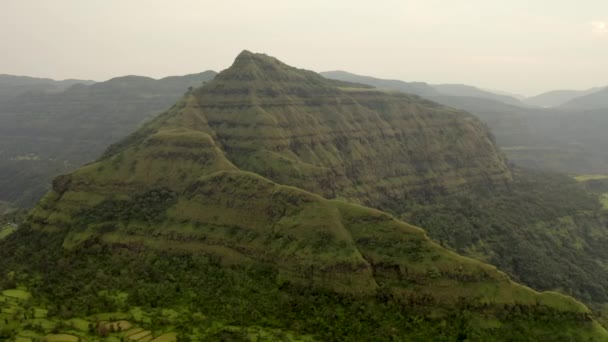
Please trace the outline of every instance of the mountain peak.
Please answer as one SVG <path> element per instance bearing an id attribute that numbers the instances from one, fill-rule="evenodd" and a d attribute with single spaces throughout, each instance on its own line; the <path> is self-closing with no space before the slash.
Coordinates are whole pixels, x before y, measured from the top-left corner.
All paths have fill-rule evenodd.
<path id="1" fill-rule="evenodd" d="M 248 50 L 243 50 L 235 59 L 234 64 L 241 62 L 251 62 L 263 64 L 266 63 L 273 64 L 275 63 L 284 64 L 275 58 L 265 54 L 261 53 L 255 53 Z"/>
<path id="2" fill-rule="evenodd" d="M 319 75 L 311 71 L 291 67 L 275 58 L 261 53 L 254 53 L 244 49 L 236 58 L 233 64 L 227 69 L 223 71 L 218 75 L 217 79 L 221 81 L 256 82 L 262 82 L 268 85 L 273 85 L 290 83 L 311 84 L 322 85 L 327 86 L 329 82 L 327 82 Z"/>

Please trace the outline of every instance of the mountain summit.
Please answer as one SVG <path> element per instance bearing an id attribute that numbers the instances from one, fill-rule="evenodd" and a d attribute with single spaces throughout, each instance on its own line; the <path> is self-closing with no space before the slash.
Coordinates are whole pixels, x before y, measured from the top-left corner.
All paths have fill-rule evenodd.
<path id="1" fill-rule="evenodd" d="M 54 305 L 52 309 L 68 318 L 111 311 L 126 312 L 131 306 L 142 307 L 161 318 L 149 320 L 149 329 L 178 331 L 184 339 L 212 340 L 218 326 L 225 326 L 228 331 L 251 331 L 257 329 L 282 329 L 310 340 L 399 340 L 514 339 L 553 337 L 557 339 L 601 339 L 607 336 L 584 305 L 557 293 L 539 293 L 514 283 L 495 267 L 454 254 L 429 240 L 424 231 L 379 211 L 332 198 L 340 198 L 358 202 L 407 201 L 409 197 L 481 183 L 498 186 L 509 182 L 510 175 L 486 128 L 471 116 L 412 96 L 379 92 L 359 87 L 342 87 L 311 72 L 292 68 L 268 56 L 242 52 L 233 65 L 209 83 L 185 95 L 176 105 L 112 148 L 99 160 L 53 182 L 53 188 L 31 213 L 25 225 L 0 243 L 0 272 L 19 271 L 21 281 Z"/>

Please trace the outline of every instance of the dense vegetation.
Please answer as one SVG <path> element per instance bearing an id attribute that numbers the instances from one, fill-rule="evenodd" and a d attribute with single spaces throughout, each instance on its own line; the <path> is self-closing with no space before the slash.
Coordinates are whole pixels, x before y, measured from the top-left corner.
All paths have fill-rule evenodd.
<path id="1" fill-rule="evenodd" d="M 178 332 L 183 340 L 242 340 L 263 335 L 273 340 L 413 340 L 480 341 L 503 340 L 605 340 L 607 335 L 587 307 L 571 298 L 555 292 L 540 293 L 515 283 L 491 265 L 457 255 L 431 241 L 424 232 L 385 213 L 337 199 L 330 200 L 294 186 L 335 197 L 380 204 L 407 198 L 433 198 L 438 194 L 475 188 L 510 188 L 512 177 L 486 128 L 471 116 L 413 96 L 385 93 L 325 80 L 315 73 L 291 68 L 268 56 L 242 52 L 232 67 L 201 88 L 190 92 L 172 108 L 112 148 L 96 162 L 53 180 L 53 188 L 34 208 L 20 228 L 0 241 L 0 285 L 6 292 L 9 313 L 3 309 L 2 334 L 7 337 L 66 332 L 77 338 L 106 333 L 108 322 L 92 322 L 108 310 L 114 319 L 129 319 L 142 326 L 147 340 L 164 332 Z M 48 326 L 35 325 L 22 309 L 29 306 L 47 311 Z M 93 323 L 90 330 L 76 330 L 66 322 L 78 319 Z M 15 302 L 12 296 L 27 289 L 34 297 Z M 132 313 L 135 307 L 147 312 L 145 320 Z"/>
<path id="2" fill-rule="evenodd" d="M 573 179 L 562 175 L 521 170 L 516 170 L 514 181 L 508 190 L 490 192 L 478 190 L 436 198 L 430 203 L 412 208 L 402 217 L 409 222 L 424 227 L 431 237 L 443 245 L 463 254 L 478 258 L 496 265 L 516 279 L 536 289 L 557 289 L 590 303 L 604 303 L 608 301 L 608 278 L 603 264 L 608 258 L 608 253 L 604 246 L 608 243 L 608 226 L 600 211 L 597 195 L 589 193 Z"/>
<path id="3" fill-rule="evenodd" d="M 14 325 L 2 331 L 3 338 L 15 337 L 23 328 L 44 334 L 45 330 L 57 333 L 67 329 L 87 338 L 101 338 L 105 333 L 99 329 L 84 333 L 70 327 L 74 317 L 88 317 L 92 323 L 102 313 L 115 313 L 102 316 L 134 320 L 136 316 L 129 313 L 134 306 L 147 314 L 138 324 L 159 334 L 166 331 L 178 331 L 179 341 L 249 341 L 253 338 L 262 341 L 316 340 L 321 341 L 392 341 L 396 340 L 423 341 L 510 341 L 581 339 L 593 337 L 592 333 L 581 335 L 576 326 L 589 324 L 589 313 L 561 310 L 538 304 L 517 303 L 496 305 L 488 303 L 477 306 L 463 299 L 451 310 L 436 308 L 430 298 L 399 298 L 386 289 L 380 289 L 373 295 L 357 296 L 277 282 L 278 270 L 271 264 L 258 264 L 227 267 L 220 264 L 219 259 L 185 253 L 161 253 L 103 244 L 98 241 L 90 241 L 67 254 L 60 252 L 61 239 L 52 235 L 38 235 L 24 228 L 2 247 L 11 247 L 18 252 L 15 257 L 2 253 L 2 257 L 15 260 L 29 258 L 28 262 L 41 272 L 37 279 L 3 279 L 0 288 L 11 288 L 17 282 L 27 283 L 33 290 L 34 296 L 24 307 L 45 307 L 54 324 L 47 327 Z M 37 248 L 56 253 L 50 255 L 36 254 L 32 260 L 26 251 L 33 246 L 23 246 L 21 241 L 27 241 Z M 19 316 L 10 320 L 24 323 L 29 321 Z M 502 324 L 486 319 L 494 315 Z M 37 320 L 44 324 L 50 320 Z"/>

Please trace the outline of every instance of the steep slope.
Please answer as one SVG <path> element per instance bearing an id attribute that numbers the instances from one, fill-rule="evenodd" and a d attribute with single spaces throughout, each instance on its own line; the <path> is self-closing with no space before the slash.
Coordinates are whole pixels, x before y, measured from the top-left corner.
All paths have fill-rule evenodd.
<path id="1" fill-rule="evenodd" d="M 603 120 L 605 109 L 585 110 L 574 107 L 544 108 L 529 108 L 519 105 L 509 104 L 489 98 L 447 95 L 436 92 L 418 95 L 453 108 L 464 110 L 475 115 L 490 127 L 498 143 L 510 161 L 519 166 L 549 171 L 580 174 L 603 173 L 608 167 L 608 161 L 604 141 L 605 134 L 598 134 L 598 130 L 604 130 L 607 126 Z M 401 86 L 402 81 L 390 81 L 342 72 L 338 74 L 326 73 L 326 77 L 376 86 L 381 89 L 417 93 Z M 595 93 L 600 89 L 591 89 Z"/>
<path id="2" fill-rule="evenodd" d="M 325 198 L 291 186 L 280 185 L 256 174 L 239 169 L 239 165 L 267 170 L 242 155 L 264 151 L 259 163 L 276 164 L 273 155 L 291 151 L 293 163 L 309 162 L 282 141 L 306 135 L 287 136 L 285 124 L 272 108 L 278 108 L 302 125 L 312 126 L 326 114 L 337 123 L 364 122 L 356 111 L 375 117 L 391 118 L 388 108 L 405 101 L 414 103 L 403 117 L 424 111 L 440 127 L 448 115 L 450 125 L 478 125 L 469 116 L 409 97 L 386 98 L 381 93 L 364 90 L 354 95 L 332 86 L 313 73 L 292 69 L 269 57 L 243 52 L 232 67 L 207 85 L 186 95 L 178 104 L 109 150 L 100 160 L 53 181 L 53 188 L 35 208 L 23 226 L 0 242 L 0 287 L 28 286 L 35 295 L 28 307 L 44 306 L 57 315 L 55 333 L 68 332 L 90 340 L 96 329 L 80 333 L 69 327 L 74 317 L 109 312 L 116 317 L 136 306 L 144 307 L 150 320 L 142 320 L 142 337 L 174 330 L 181 338 L 218 339 L 217 326 L 232 327 L 219 335 L 254 329 L 279 329 L 320 340 L 396 340 L 479 341 L 506 340 L 603 340 L 608 336 L 585 306 L 558 293 L 539 293 L 514 283 L 490 265 L 459 256 L 430 241 L 423 231 L 380 211 Z M 35 338 L 52 329 L 32 328 L 27 314 L 6 316 L 2 336 L 11 338 L 24 329 Z M 326 123 L 327 135 L 341 136 L 339 125 Z M 475 184 L 479 170 L 471 170 L 470 184 Z M 319 115 L 301 104 L 310 100 Z M 391 149 L 390 141 L 400 137 L 389 135 L 384 144 Z M 308 141 L 317 142 L 319 137 L 308 133 Z M 477 143 L 488 144 L 483 133 Z M 350 184 L 335 190 L 348 192 Z M 451 170 L 429 169 L 434 174 Z M 285 179 L 299 181 L 288 172 Z M 217 122 L 221 110 L 225 122 Z M 350 124 L 352 134 L 360 133 Z M 319 112 L 325 106 L 332 111 Z"/>
<path id="3" fill-rule="evenodd" d="M 76 85 L 62 92 L 56 93 L 27 93 L 0 104 L 0 180 L 0 200 L 9 201 L 21 206 L 30 206 L 46 192 L 51 179 L 59 174 L 67 172 L 98 157 L 108 145 L 119 140 L 132 132 L 143 122 L 171 106 L 178 99 L 191 87 L 196 87 L 213 78 L 216 73 L 209 71 L 204 73 L 155 80 L 147 77 L 131 76 L 121 77 L 91 85 Z"/>
<path id="4" fill-rule="evenodd" d="M 559 90 L 551 91 L 527 98 L 522 101 L 530 105 L 547 108 L 560 106 L 574 99 L 594 93 L 602 89 L 600 88 L 594 88 L 586 90 Z"/>
<path id="5" fill-rule="evenodd" d="M 517 170 L 515 178 L 506 189 L 473 186 L 457 192 L 450 191 L 430 193 L 424 200 L 418 199 L 411 204 L 401 200 L 370 203 L 374 207 L 389 211 L 410 222 L 414 222 L 427 230 L 432 238 L 463 254 L 493 263 L 519 281 L 540 290 L 559 290 L 598 306 L 608 301 L 608 279 L 604 265 L 608 264 L 608 257 L 604 248 L 608 233 L 597 196 L 589 194 L 571 179 L 558 175 Z M 440 95 L 429 98 L 452 107 L 468 110 L 488 124 L 497 135 L 497 141 L 515 164 L 562 171 L 603 173 L 607 164 L 603 132 L 607 126 L 600 111 L 580 114 L 541 109 L 523 108 L 488 99 Z"/>
<path id="6" fill-rule="evenodd" d="M 317 74 L 292 68 L 273 58 L 244 52 L 236 60 L 232 67 L 218 75 L 213 83 L 196 91 L 195 95 L 202 112 L 230 160 L 239 168 L 257 173 L 280 183 L 293 185 L 331 198 L 342 197 L 365 204 L 402 200 L 442 191 L 448 191 L 477 184 L 500 186 L 508 182 L 510 175 L 486 128 L 470 115 L 434 104 L 416 97 L 400 94 L 389 94 L 367 89 L 337 88 Z"/>

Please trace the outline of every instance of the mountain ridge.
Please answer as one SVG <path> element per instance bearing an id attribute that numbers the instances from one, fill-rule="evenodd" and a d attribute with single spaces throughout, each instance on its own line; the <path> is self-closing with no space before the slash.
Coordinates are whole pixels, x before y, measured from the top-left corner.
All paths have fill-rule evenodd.
<path id="1" fill-rule="evenodd" d="M 68 172 L 85 163 L 93 161 L 102 153 L 106 146 L 129 134 L 141 124 L 169 107 L 191 87 L 195 87 L 215 77 L 215 72 L 208 71 L 201 73 L 155 80 L 143 77 L 124 77 L 89 85 L 76 85 L 57 93 L 30 93 L 21 95 L 0 103 L 0 144 L 4 147 L 0 153 L 0 199 L 12 202 L 17 206 L 26 207 L 30 206 L 46 192 L 52 178 L 62 173 Z"/>

